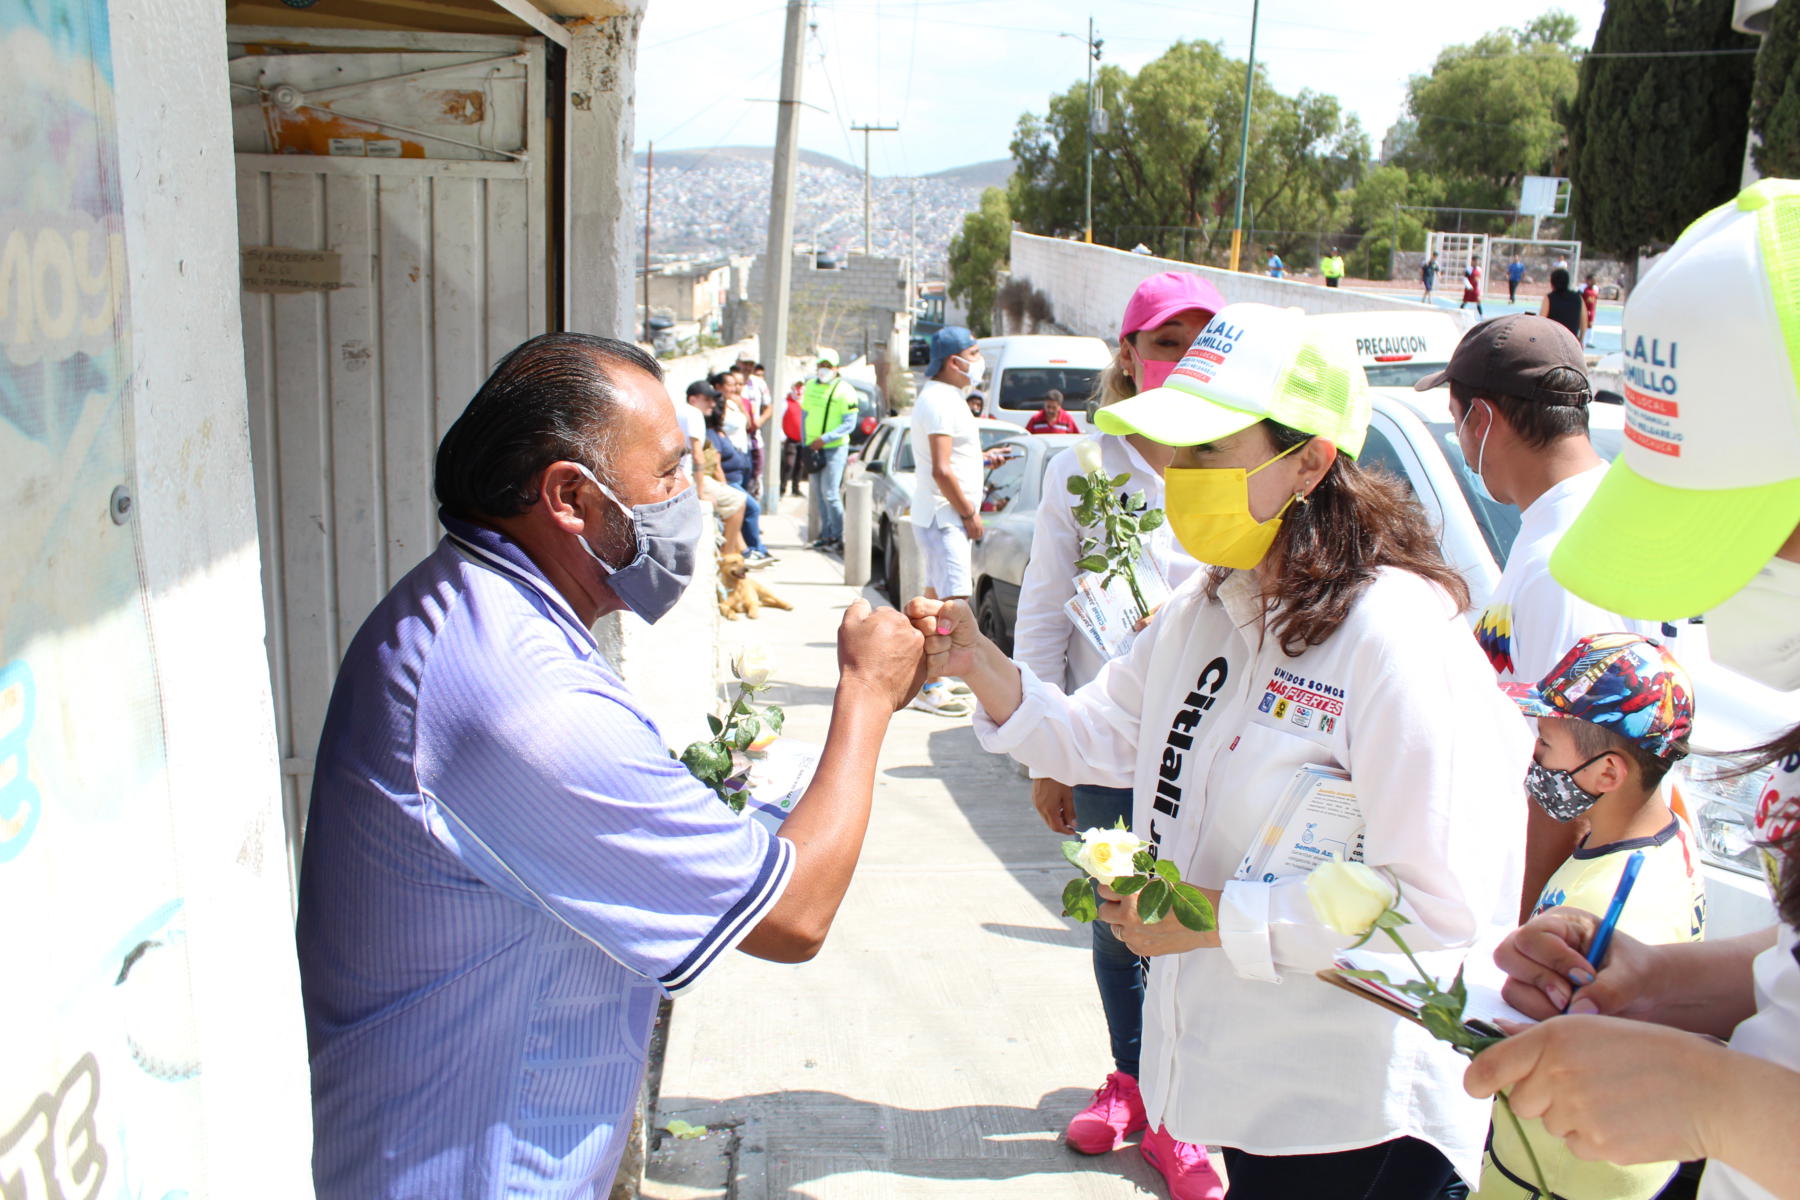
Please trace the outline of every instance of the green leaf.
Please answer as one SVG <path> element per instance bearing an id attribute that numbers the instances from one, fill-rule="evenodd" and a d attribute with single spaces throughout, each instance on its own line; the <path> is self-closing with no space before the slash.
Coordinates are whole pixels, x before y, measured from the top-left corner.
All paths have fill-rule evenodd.
<path id="1" fill-rule="evenodd" d="M 679 761 L 698 779 L 711 785 L 725 778 L 730 769 L 731 762 L 728 750 L 715 741 L 692 742 L 683 752 Z"/>
<path id="2" fill-rule="evenodd" d="M 708 714 L 707 720 L 711 733 L 716 737 L 723 732 L 724 725 L 721 719 L 717 716 L 712 714 Z"/>
<path id="3" fill-rule="evenodd" d="M 704 1125 L 694 1125 L 680 1119 L 673 1119 L 661 1126 L 665 1131 L 678 1139 L 689 1140 L 700 1138 L 708 1133 L 708 1127 Z"/>
<path id="4" fill-rule="evenodd" d="M 1139 894 L 1138 913 L 1141 920 L 1148 925 L 1160 922 L 1170 910 L 1173 900 L 1173 891 L 1166 881 L 1159 878 L 1150 880 Z"/>
<path id="5" fill-rule="evenodd" d="M 1067 490 L 1071 493 L 1078 496 L 1085 496 L 1088 490 L 1085 478 L 1080 475 L 1072 475 L 1066 481 Z"/>
<path id="6" fill-rule="evenodd" d="M 1180 872 L 1173 863 L 1166 860 L 1158 860 L 1154 867 L 1155 873 L 1170 885 L 1180 884 L 1181 880 Z"/>
<path id="7" fill-rule="evenodd" d="M 1466 1008 L 1467 992 L 1463 967 L 1459 966 L 1448 995 L 1448 999 L 1454 1007 L 1454 1012 L 1460 1017 Z"/>
<path id="8" fill-rule="evenodd" d="M 1083 845 L 1081 840 L 1066 840 L 1061 843 L 1062 854 L 1069 863 L 1084 871 L 1079 861 L 1079 854 Z"/>
<path id="9" fill-rule="evenodd" d="M 1472 1034 L 1463 1027 L 1458 1017 L 1435 1005 L 1426 1005 L 1420 1009 L 1419 1018 L 1426 1029 L 1439 1039 L 1458 1047 L 1471 1047 L 1477 1035 Z"/>
<path id="10" fill-rule="evenodd" d="M 1434 982 L 1423 980 L 1407 980 L 1397 986 L 1397 990 L 1423 1001 L 1428 1000 L 1439 994 Z"/>
<path id="11" fill-rule="evenodd" d="M 1344 977 L 1367 980 L 1379 983 L 1385 986 L 1392 987 L 1391 983 L 1383 970 L 1369 969 L 1334 968 L 1337 974 Z"/>
<path id="12" fill-rule="evenodd" d="M 1109 486 L 1113 489 L 1122 489 L 1126 484 L 1130 482 L 1130 473 L 1126 472 L 1113 477 L 1109 480 Z"/>
<path id="13" fill-rule="evenodd" d="M 1089 879 L 1084 876 L 1067 882 L 1063 892 L 1063 903 L 1064 915 L 1085 923 L 1094 921 L 1097 916 L 1097 901 Z"/>
<path id="14" fill-rule="evenodd" d="M 1195 932 L 1211 932 L 1217 928 L 1216 915 L 1211 902 L 1199 889 L 1190 884 L 1183 883 L 1173 886 L 1173 912 L 1184 927 Z"/>
<path id="15" fill-rule="evenodd" d="M 1155 857 L 1147 850 L 1140 850 L 1134 853 L 1132 861 L 1134 867 L 1139 873 L 1148 874 L 1154 869 Z"/>
<path id="16" fill-rule="evenodd" d="M 749 792 L 741 790 L 732 790 L 721 794 L 722 799 L 735 813 L 742 813 L 749 799 Z"/>
<path id="17" fill-rule="evenodd" d="M 1391 907 L 1382 913 L 1374 920 L 1373 927 L 1386 930 L 1393 930 L 1411 923 L 1409 919 Z"/>
<path id="18" fill-rule="evenodd" d="M 1109 564 L 1107 558 L 1100 554 L 1093 554 L 1079 560 L 1076 565 L 1079 570 L 1098 573 L 1106 570 Z"/>
<path id="19" fill-rule="evenodd" d="M 1139 512 L 1147 506 L 1147 498 L 1143 492 L 1135 492 L 1127 495 L 1124 500 L 1123 505 L 1124 509 L 1129 512 Z"/>
<path id="20" fill-rule="evenodd" d="M 1138 532 L 1139 520 L 1134 516 L 1127 515 L 1117 518 L 1115 539 L 1120 540 L 1127 538 L 1135 538 Z"/>
<path id="21" fill-rule="evenodd" d="M 736 715 L 748 715 L 752 710 L 752 706 L 750 700 L 747 696 L 740 694 L 732 707 L 731 712 Z"/>
<path id="22" fill-rule="evenodd" d="M 1110 886 L 1113 891 L 1122 895 L 1127 895 L 1140 891 L 1151 881 L 1151 877 L 1142 874 L 1116 876 Z"/>
<path id="23" fill-rule="evenodd" d="M 1152 509 L 1141 514 L 1138 520 L 1139 532 L 1148 533 L 1162 526 L 1165 521 L 1165 515 L 1162 509 Z"/>

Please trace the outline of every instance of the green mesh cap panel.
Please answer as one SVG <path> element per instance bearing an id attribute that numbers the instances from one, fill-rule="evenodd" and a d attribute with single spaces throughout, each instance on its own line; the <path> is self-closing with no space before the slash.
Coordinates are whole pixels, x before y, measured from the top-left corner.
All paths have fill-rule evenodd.
<path id="1" fill-rule="evenodd" d="M 1288 367 L 1280 375 L 1269 403 L 1269 416 L 1290 428 L 1327 438 L 1352 458 L 1358 454 L 1365 440 L 1370 411 L 1365 377 L 1359 363 L 1310 338 L 1302 341 Z"/>
<path id="2" fill-rule="evenodd" d="M 1791 185 L 1778 191 L 1769 188 L 1768 202 L 1761 205 L 1757 212 L 1760 246 L 1778 323 L 1788 356 L 1789 366 L 1796 374 L 1796 385 L 1800 388 L 1800 187 Z"/>

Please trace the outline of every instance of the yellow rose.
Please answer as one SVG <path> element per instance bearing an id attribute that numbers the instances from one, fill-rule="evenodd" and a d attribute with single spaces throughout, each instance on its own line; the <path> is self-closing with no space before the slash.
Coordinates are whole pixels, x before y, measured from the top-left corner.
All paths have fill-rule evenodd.
<path id="1" fill-rule="evenodd" d="M 1091 876 L 1104 885 L 1110 885 L 1117 876 L 1137 873 L 1131 859 L 1145 845 L 1128 830 L 1091 828 L 1082 833 L 1082 845 L 1077 857 L 1077 864 Z"/>
<path id="2" fill-rule="evenodd" d="M 1318 866 L 1307 876 L 1306 890 L 1314 911 L 1325 924 L 1340 934 L 1360 938 L 1367 937 L 1379 916 L 1397 901 L 1395 889 L 1381 874 L 1362 863 L 1334 861 Z"/>
<path id="3" fill-rule="evenodd" d="M 759 645 L 750 645 L 739 650 L 732 660 L 732 669 L 738 679 L 752 687 L 761 687 L 767 684 L 773 669 L 771 657 L 766 647 Z"/>

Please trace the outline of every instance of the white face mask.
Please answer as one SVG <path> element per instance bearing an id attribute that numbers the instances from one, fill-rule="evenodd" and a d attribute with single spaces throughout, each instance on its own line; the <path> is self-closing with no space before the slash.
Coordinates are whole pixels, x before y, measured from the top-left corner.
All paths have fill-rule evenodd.
<path id="1" fill-rule="evenodd" d="M 816 372 L 816 378 L 819 383 L 824 384 L 830 383 L 836 375 L 836 371 L 832 368 L 820 366 Z"/>
<path id="2" fill-rule="evenodd" d="M 969 377 L 969 382 L 961 389 L 965 394 L 979 388 L 986 372 L 986 363 L 984 358 L 978 356 L 973 358 L 963 357 L 964 371 Z"/>
<path id="3" fill-rule="evenodd" d="M 1706 622 L 1709 646 L 1716 661 L 1770 687 L 1785 691 L 1800 689 L 1800 564 L 1776 557 L 1760 571 L 1742 589 L 1707 613 Z"/>

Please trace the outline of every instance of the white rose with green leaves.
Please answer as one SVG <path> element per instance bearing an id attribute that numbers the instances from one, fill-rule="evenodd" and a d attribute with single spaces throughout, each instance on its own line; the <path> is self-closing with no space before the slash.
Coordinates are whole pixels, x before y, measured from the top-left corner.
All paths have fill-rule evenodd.
<path id="1" fill-rule="evenodd" d="M 737 679 L 753 687 L 766 686 L 772 673 L 773 665 L 772 657 L 765 646 L 753 645 L 740 649 L 732 660 L 732 670 Z"/>
<path id="2" fill-rule="evenodd" d="M 1307 877 L 1306 890 L 1314 911 L 1327 926 L 1346 937 L 1367 938 L 1378 920 L 1397 900 L 1396 889 L 1380 873 L 1362 863 L 1334 861 L 1316 867 Z"/>
<path id="3" fill-rule="evenodd" d="M 1088 475 L 1103 471 L 1102 453 L 1098 442 L 1090 438 L 1078 443 L 1075 450 L 1078 465 L 1082 473 Z"/>
<path id="4" fill-rule="evenodd" d="M 1110 885 L 1117 876 L 1134 874 L 1133 857 L 1145 847 L 1144 843 L 1128 830 L 1091 828 L 1081 834 L 1082 844 L 1076 855 L 1076 865 L 1104 885 Z"/>

